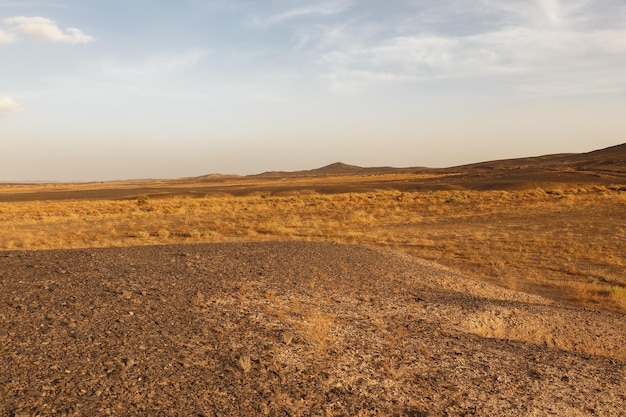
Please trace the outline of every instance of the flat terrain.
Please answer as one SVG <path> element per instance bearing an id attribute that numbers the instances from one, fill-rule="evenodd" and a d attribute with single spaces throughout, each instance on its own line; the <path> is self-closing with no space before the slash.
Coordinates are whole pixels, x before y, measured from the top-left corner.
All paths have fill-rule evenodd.
<path id="1" fill-rule="evenodd" d="M 269 242 L 261 243 L 206 244 L 75 250 L 0 252 L 0 359 L 0 414 L 8 416 L 38 415 L 193 416 L 243 415 L 296 416 L 394 415 L 399 416 L 524 415 L 621 416 L 626 402 L 626 317 L 621 313 L 598 312 L 557 306 L 548 300 L 478 282 L 439 265 L 397 253 L 349 245 Z"/>
<path id="2" fill-rule="evenodd" d="M 0 184 L 0 416 L 219 416 L 223 415 L 316 416 L 375 415 L 408 416 L 526 415 L 625 416 L 626 387 L 626 144 L 593 152 L 496 161 L 451 168 L 362 168 L 339 163 L 311 171 L 266 173 L 247 177 L 215 175 L 177 180 L 150 180 L 79 184 Z"/>
<path id="3" fill-rule="evenodd" d="M 362 168 L 339 163 L 314 170 L 288 173 L 272 172 L 246 177 L 216 175 L 168 181 L 149 180 L 80 184 L 0 184 L 0 249 L 24 250 L 124 246 L 204 242 L 281 241 L 311 241 L 361 244 L 394 249 L 453 267 L 472 276 L 507 287 L 546 296 L 564 304 L 621 311 L 626 309 L 626 144 L 583 154 L 566 154 L 488 162 L 444 169 L 416 168 Z"/>
<path id="4" fill-rule="evenodd" d="M 564 188 L 626 184 L 626 144 L 581 154 L 564 154 L 486 162 L 441 169 L 419 167 L 409 168 L 365 168 L 339 163 L 313 170 L 293 172 L 269 172 L 258 175 L 242 176 L 214 174 L 195 178 L 175 180 L 151 180 L 69 184 L 0 184 L 0 202 L 12 202 L 58 200 L 92 200 L 134 198 L 140 195 L 155 198 L 188 196 L 195 197 L 226 194 L 236 196 L 258 193 L 280 195 L 307 192 L 329 194 L 383 190 L 394 190 L 407 192 L 445 190 L 524 190 L 549 187 Z"/>

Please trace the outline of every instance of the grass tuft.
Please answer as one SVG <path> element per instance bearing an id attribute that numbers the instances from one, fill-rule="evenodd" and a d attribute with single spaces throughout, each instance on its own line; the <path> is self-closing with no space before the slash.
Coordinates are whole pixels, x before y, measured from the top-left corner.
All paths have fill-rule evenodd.
<path id="1" fill-rule="evenodd" d="M 562 302 L 609 309 L 626 310 L 623 291 L 626 281 L 624 274 L 626 246 L 626 225 L 623 217 L 626 207 L 625 185 L 618 185 L 545 190 L 540 188 L 515 191 L 428 191 L 421 192 L 375 191 L 336 194 L 320 194 L 309 192 L 275 195 L 263 192 L 241 196 L 223 194 L 198 198 L 174 197 L 151 199 L 144 195 L 134 200 L 83 200 L 0 203 L 0 249 L 24 250 L 120 246 L 143 244 L 169 244 L 193 242 L 281 241 L 290 240 L 363 244 L 400 250 L 453 267 L 476 277 L 517 289 L 543 294 Z"/>

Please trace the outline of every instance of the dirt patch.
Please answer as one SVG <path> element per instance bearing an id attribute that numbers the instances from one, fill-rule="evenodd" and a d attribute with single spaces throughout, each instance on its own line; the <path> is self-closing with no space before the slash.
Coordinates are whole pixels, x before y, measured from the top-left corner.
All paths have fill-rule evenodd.
<path id="1" fill-rule="evenodd" d="M 559 307 L 542 298 L 514 292 L 469 279 L 455 271 L 405 255 L 353 246 L 312 243 L 236 243 L 0 253 L 0 415 L 85 415 L 215 416 L 222 415 L 312 416 L 367 415 L 425 416 L 452 415 L 621 415 L 626 398 L 625 351 L 626 320 L 623 314 Z"/>

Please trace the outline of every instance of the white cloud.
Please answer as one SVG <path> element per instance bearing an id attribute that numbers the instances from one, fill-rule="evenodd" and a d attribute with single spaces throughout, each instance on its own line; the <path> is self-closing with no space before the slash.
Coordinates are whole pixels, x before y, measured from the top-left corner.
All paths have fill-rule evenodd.
<path id="1" fill-rule="evenodd" d="M 484 12 L 492 14 L 492 17 L 499 20 L 501 24 L 518 25 L 529 27 L 565 27 L 581 29 L 588 29 L 593 28 L 597 29 L 614 27 L 623 25 L 626 12 L 623 2 L 619 0 L 533 0 L 510 0 L 506 1 L 492 0 L 461 0 L 476 6 L 476 1 Z"/>
<path id="2" fill-rule="evenodd" d="M 457 32 L 448 28 L 454 26 L 429 27 L 428 31 L 417 32 L 414 28 L 401 35 L 382 31 L 379 37 L 329 45 L 319 54 L 318 64 L 327 71 L 324 76 L 333 91 L 344 92 L 359 92 L 358 87 L 400 81 L 427 81 L 441 79 L 462 79 L 488 77 L 494 82 L 508 82 L 511 88 L 518 91 L 541 91 L 543 85 L 550 86 L 550 92 L 567 94 L 615 91 L 626 91 L 626 21 L 610 19 L 612 15 L 625 16 L 626 6 L 606 0 L 603 7 L 590 8 L 592 2 L 581 0 L 566 3 L 555 0 L 516 1 L 506 2 L 483 0 L 482 12 L 487 23 Z M 598 28 L 598 22 L 604 15 L 609 17 L 604 26 Z"/>
<path id="3" fill-rule="evenodd" d="M 0 97 L 0 117 L 3 117 L 11 113 L 21 110 L 21 107 L 10 97 L 5 97 L 7 96 L 3 97 Z"/>
<path id="4" fill-rule="evenodd" d="M 58 27 L 57 23 L 53 20 L 37 16 L 33 17 L 19 16 L 3 19 L 4 24 L 12 34 L 16 34 L 23 35 L 35 40 L 49 42 L 76 44 L 87 43 L 94 41 L 94 38 L 84 33 L 79 29 L 71 27 L 64 30 Z"/>

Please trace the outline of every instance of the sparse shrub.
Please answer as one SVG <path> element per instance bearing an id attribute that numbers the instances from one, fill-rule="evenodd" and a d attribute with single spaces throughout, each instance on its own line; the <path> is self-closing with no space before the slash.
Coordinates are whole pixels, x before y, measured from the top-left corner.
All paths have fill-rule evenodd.
<path id="1" fill-rule="evenodd" d="M 190 228 L 178 234 L 182 237 L 187 238 L 189 238 L 198 239 L 202 237 L 202 233 L 196 229 L 192 228 Z"/>
<path id="2" fill-rule="evenodd" d="M 456 196 L 452 196 L 454 197 L 447 198 L 445 201 L 446 204 L 461 204 L 465 203 L 465 201 L 462 197 Z"/>
<path id="3" fill-rule="evenodd" d="M 607 188 L 613 191 L 620 192 L 626 192 L 626 185 L 622 184 L 612 184 L 608 186 L 607 187 Z"/>
<path id="4" fill-rule="evenodd" d="M 404 375 L 407 367 L 391 364 L 383 363 L 382 366 L 385 373 L 388 378 L 394 381 L 398 382 Z"/>
<path id="5" fill-rule="evenodd" d="M 135 238 L 140 238 L 144 239 L 150 237 L 150 235 L 148 231 L 142 230 L 137 231 L 133 230 L 134 231 L 129 231 L 127 234 L 128 237 Z"/>
<path id="6" fill-rule="evenodd" d="M 292 342 L 294 337 L 293 333 L 287 331 L 283 333 L 283 342 L 287 345 L 291 345 Z"/>
<path id="7" fill-rule="evenodd" d="M 564 195 L 564 192 L 561 190 L 546 190 L 546 192 L 548 195 L 559 196 L 559 197 Z"/>
<path id="8" fill-rule="evenodd" d="M 626 309 L 626 287 L 620 286 L 614 286 L 611 288 L 610 295 L 611 299 L 622 309 Z"/>
<path id="9" fill-rule="evenodd" d="M 525 195 L 529 197 L 545 197 L 547 196 L 547 192 L 544 190 L 540 188 L 536 188 L 538 189 L 529 190 L 525 192 Z"/>
<path id="10" fill-rule="evenodd" d="M 330 329 L 333 322 L 333 317 L 329 315 L 321 313 L 306 314 L 304 323 L 301 324 L 303 338 L 308 342 L 315 347 L 318 352 L 323 351 L 327 346 Z"/>
<path id="11" fill-rule="evenodd" d="M 244 373 L 248 373 L 251 369 L 252 365 L 250 356 L 248 355 L 243 355 L 245 356 L 241 356 L 238 360 L 238 363 L 241 368 L 244 372 Z"/>
<path id="12" fill-rule="evenodd" d="M 208 230 L 204 232 L 204 237 L 211 238 L 217 238 L 221 236 L 221 235 L 218 231 L 212 230 Z"/>
<path id="13" fill-rule="evenodd" d="M 512 198 L 509 192 L 504 191 L 499 194 L 499 200 L 502 201 L 511 201 L 512 199 Z"/>
<path id="14" fill-rule="evenodd" d="M 295 195 L 271 195 L 266 191 L 237 196 L 218 194 L 196 199 L 180 197 L 149 199 L 147 194 L 127 200 L 0 202 L 0 249 L 54 249 L 96 246 L 103 247 L 154 243 L 154 238 L 192 241 L 293 240 L 364 244 L 400 250 L 458 268 L 473 275 L 513 286 L 519 271 L 525 271 L 527 281 L 534 285 L 518 284 L 519 289 L 540 291 L 567 277 L 563 298 L 587 306 L 601 305 L 614 310 L 624 298 L 622 289 L 611 289 L 615 283 L 622 283 L 625 247 L 622 229 L 626 184 L 605 186 L 589 184 L 583 188 L 569 188 L 565 185 L 547 187 L 549 194 L 543 189 L 496 191 L 461 190 L 400 192 L 386 190 L 323 195 L 308 191 Z M 590 275 L 599 278 L 598 291 L 573 291 L 577 283 L 586 281 Z M 297 327 L 298 335 L 304 340 L 304 327 Z"/>

